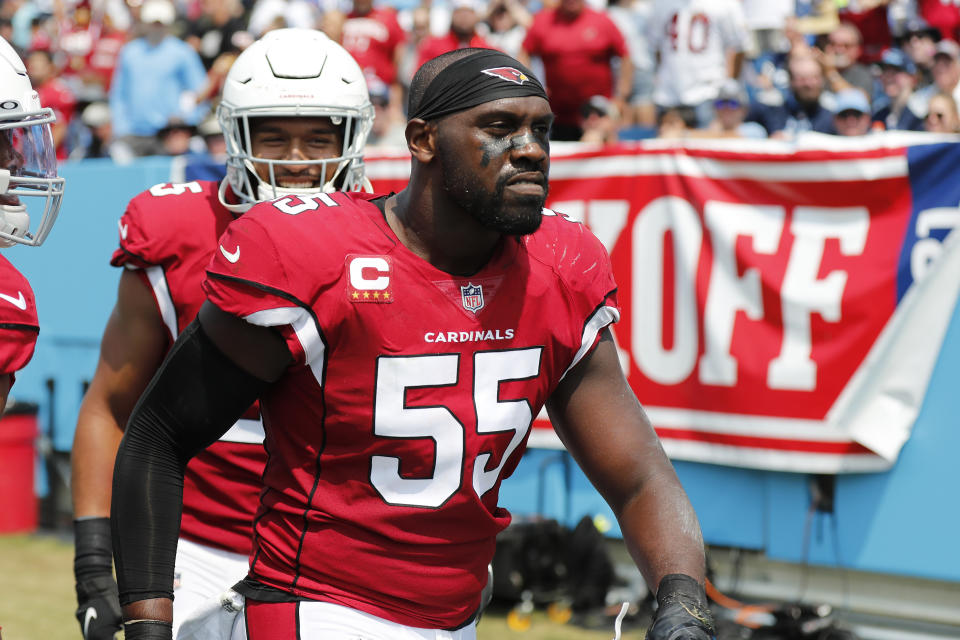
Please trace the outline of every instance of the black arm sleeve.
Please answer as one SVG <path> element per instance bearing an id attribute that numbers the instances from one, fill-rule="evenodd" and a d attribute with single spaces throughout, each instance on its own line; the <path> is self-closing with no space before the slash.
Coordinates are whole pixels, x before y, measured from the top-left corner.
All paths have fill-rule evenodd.
<path id="1" fill-rule="evenodd" d="M 195 319 L 181 334 L 138 402 L 131 416 L 117 455 L 113 481 L 111 513 L 113 548 L 121 605 L 149 598 L 172 598 L 175 556 L 182 509 L 183 475 L 188 460 L 220 437 L 251 405 L 268 383 L 242 370 L 218 349 Z"/>

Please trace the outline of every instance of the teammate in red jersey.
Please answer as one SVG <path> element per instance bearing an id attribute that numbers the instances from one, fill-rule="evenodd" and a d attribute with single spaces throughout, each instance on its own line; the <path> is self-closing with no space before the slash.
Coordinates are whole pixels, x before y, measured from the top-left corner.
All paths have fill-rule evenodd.
<path id="1" fill-rule="evenodd" d="M 116 305 L 105 329 L 98 366 L 80 410 L 73 448 L 73 492 L 76 522 L 75 569 L 79 607 L 76 614 L 85 638 L 111 638 L 120 627 L 120 610 L 111 568 L 109 514 L 114 457 L 130 412 L 175 339 L 195 317 L 205 297 L 201 288 L 205 267 L 217 249 L 217 239 L 228 224 L 258 201 L 288 193 L 314 194 L 338 189 L 353 190 L 367 187 L 361 156 L 373 115 L 361 69 L 344 49 L 321 33 L 305 29 L 272 30 L 240 55 L 228 73 L 218 114 L 228 147 L 228 173 L 225 181 L 157 185 L 133 198 L 118 223 L 120 244 L 110 263 L 123 267 Z M 246 574 L 251 546 L 251 528 L 260 490 L 264 464 L 263 431 L 255 403 L 219 440 L 197 456 L 188 467 L 175 577 L 168 584 L 176 595 L 175 620 L 178 624 L 207 599 L 216 597 Z"/>
<path id="2" fill-rule="evenodd" d="M 413 163 L 410 184 L 397 195 L 340 194 L 290 195 L 257 205 L 225 230 L 203 281 L 208 300 L 178 341 L 133 413 L 117 457 L 112 504 L 113 540 L 127 640 L 170 638 L 171 590 L 183 468 L 191 456 L 225 431 L 254 398 L 260 398 L 268 455 L 248 577 L 234 587 L 246 597 L 244 614 L 232 622 L 232 637 L 239 640 L 474 639 L 474 622 L 497 534 L 511 518 L 497 503 L 501 481 L 516 468 L 534 417 L 545 403 L 561 439 L 613 508 L 630 551 L 661 603 L 650 640 L 706 640 L 713 633 L 703 591 L 704 548 L 696 516 L 648 420 L 624 378 L 608 326 L 620 317 L 610 262 L 601 244 L 585 227 L 543 208 L 548 189 L 550 106 L 540 82 L 515 59 L 493 50 L 461 49 L 426 62 L 413 79 L 406 136 Z"/>
<path id="3" fill-rule="evenodd" d="M 23 62 L 10 44 L 0 37 L 0 248 L 21 244 L 39 246 L 45 240 L 58 214 L 63 192 L 63 179 L 58 177 L 51 125 L 56 120 L 52 110 L 42 107 L 38 94 L 32 87 Z M 0 415 L 4 409 L 15 374 L 32 358 L 39 329 L 34 294 L 28 282 L 5 257 L 0 256 Z"/>

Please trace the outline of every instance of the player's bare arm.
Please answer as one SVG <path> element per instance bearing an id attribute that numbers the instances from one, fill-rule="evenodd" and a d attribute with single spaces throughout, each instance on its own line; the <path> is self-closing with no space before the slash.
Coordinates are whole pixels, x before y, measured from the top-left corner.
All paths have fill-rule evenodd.
<path id="1" fill-rule="evenodd" d="M 89 388 L 80 407 L 72 451 L 72 489 L 75 517 L 107 517 L 109 513 L 114 460 L 126 423 L 137 400 L 162 361 L 168 338 L 151 292 L 144 281 L 133 270 L 124 270 L 121 275 L 116 304 L 105 327 L 98 364 Z"/>
<path id="2" fill-rule="evenodd" d="M 639 402 L 623 376 L 614 343 L 607 330 L 592 353 L 568 374 L 547 403 L 550 417 L 562 441 L 609 504 L 620 522 L 628 548 L 648 583 L 655 588 L 664 576 L 671 573 L 686 573 L 702 582 L 705 566 L 703 542 L 695 513 Z"/>
<path id="3" fill-rule="evenodd" d="M 547 403 L 551 420 L 564 444 L 613 510 L 621 527 L 628 550 L 650 586 L 655 591 L 660 605 L 655 622 L 648 635 L 651 640 L 674 638 L 705 640 L 711 637 L 712 625 L 703 590 L 705 559 L 702 536 L 696 515 L 645 413 L 623 375 L 615 345 L 608 330 L 604 330 L 597 347 L 566 376 Z"/>
<path id="4" fill-rule="evenodd" d="M 85 640 L 99 640 L 112 637 L 121 625 L 117 588 L 113 576 L 109 524 L 110 501 L 115 457 L 128 418 L 137 400 L 161 362 L 167 342 L 166 331 L 157 312 L 152 292 L 135 271 L 124 270 L 120 279 L 116 304 L 108 320 L 102 340 L 100 357 L 93 379 L 80 408 L 72 452 L 72 492 L 74 505 L 76 546 L 74 567 L 78 602 L 76 614 Z"/>

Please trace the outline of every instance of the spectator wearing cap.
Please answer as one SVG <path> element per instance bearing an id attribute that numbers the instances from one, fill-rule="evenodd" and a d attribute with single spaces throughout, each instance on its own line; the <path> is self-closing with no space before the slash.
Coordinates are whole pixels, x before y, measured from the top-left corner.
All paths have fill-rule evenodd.
<path id="1" fill-rule="evenodd" d="M 127 146 L 116 144 L 112 133 L 111 116 L 108 104 L 104 101 L 96 101 L 86 106 L 81 113 L 80 120 L 83 126 L 77 129 L 78 133 L 72 146 L 70 154 L 70 160 L 79 160 L 89 158 L 109 158 L 118 164 L 126 164 L 132 161 L 134 157 Z"/>
<path id="2" fill-rule="evenodd" d="M 859 29 L 851 23 L 841 22 L 828 36 L 821 60 L 830 91 L 835 93 L 850 87 L 858 88 L 867 96 L 873 96 L 874 79 L 868 67 L 858 62 L 862 53 L 862 38 Z"/>
<path id="3" fill-rule="evenodd" d="M 759 123 L 772 138 L 789 138 L 806 131 L 829 133 L 834 131 L 833 119 L 834 95 L 825 90 L 825 80 L 822 68 L 817 59 L 808 53 L 791 55 L 788 60 L 789 88 L 781 103 L 758 103 L 752 106 L 746 120 Z"/>
<path id="4" fill-rule="evenodd" d="M 921 89 L 933 83 L 932 69 L 937 43 L 941 38 L 938 31 L 921 18 L 917 17 L 909 20 L 905 23 L 902 35 L 899 40 L 900 47 L 915 64 L 918 71 L 917 89 Z"/>
<path id="5" fill-rule="evenodd" d="M 177 117 L 173 117 L 165 126 L 158 131 L 157 136 L 160 142 L 162 155 L 175 156 L 183 155 L 191 151 L 196 151 L 203 147 L 199 143 L 194 143 L 194 137 L 197 132 L 197 127 Z"/>
<path id="6" fill-rule="evenodd" d="M 950 94 L 938 93 L 931 97 L 929 104 L 929 108 L 924 121 L 924 129 L 929 132 L 936 133 L 957 133 L 960 129 L 960 117 L 956 101 Z"/>
<path id="7" fill-rule="evenodd" d="M 861 136 L 867 134 L 871 128 L 871 110 L 866 95 L 857 88 L 849 88 L 839 91 L 836 95 L 836 110 L 833 120 L 835 134 L 841 136 Z"/>
<path id="8" fill-rule="evenodd" d="M 714 118 L 711 122 L 703 131 L 703 137 L 721 137 L 761 139 L 767 137 L 766 130 L 758 123 L 745 121 L 749 108 L 749 100 L 746 92 L 740 83 L 733 79 L 728 79 L 721 87 L 714 102 Z M 691 132 L 695 134 L 700 132 Z"/>
<path id="9" fill-rule="evenodd" d="M 129 42 L 121 50 L 109 93 L 109 101 L 113 122 L 113 132 L 117 139 L 128 145 L 133 153 L 140 156 L 163 153 L 156 134 L 173 118 L 179 118 L 191 125 L 199 121 L 206 111 L 206 106 L 196 104 L 196 95 L 203 90 L 207 81 L 206 72 L 198 53 L 184 42 L 169 34 L 176 17 L 174 6 L 169 0 L 146 0 L 139 11 L 145 35 Z"/>
<path id="10" fill-rule="evenodd" d="M 390 92 L 389 88 L 375 77 L 368 76 L 367 83 L 369 97 L 374 109 L 374 119 L 367 141 L 367 146 L 406 148 L 405 130 L 406 126 L 406 118 L 391 117 L 389 110 Z"/>
<path id="11" fill-rule="evenodd" d="M 539 57 L 543 65 L 545 83 L 555 117 L 552 135 L 554 140 L 578 140 L 582 134 L 579 122 L 581 106 L 596 94 L 611 98 L 621 113 L 632 91 L 633 69 L 625 39 L 615 24 L 606 14 L 586 6 L 585 0 L 560 0 L 556 7 L 543 9 L 537 13 L 523 43 L 524 55 L 519 59 L 526 64 L 531 56 Z M 618 73 L 615 81 L 613 59 L 619 59 Z"/>
<path id="12" fill-rule="evenodd" d="M 581 127 L 583 133 L 580 139 L 581 142 L 596 144 L 606 144 L 616 142 L 618 138 L 618 129 L 619 115 L 616 111 L 616 106 L 605 96 L 597 95 L 590 98 L 581 108 Z"/>
<path id="13" fill-rule="evenodd" d="M 936 46 L 932 68 L 933 82 L 934 83 L 917 92 L 925 106 L 933 96 L 938 93 L 943 93 L 953 96 L 954 100 L 960 101 L 960 45 L 951 40 L 941 40 Z M 926 107 L 922 114 L 926 116 Z"/>
<path id="14" fill-rule="evenodd" d="M 476 30 L 481 18 L 480 12 L 484 10 L 481 0 L 453 0 L 450 4 L 451 9 L 450 26 L 449 30 L 445 35 L 427 37 L 422 41 L 418 50 L 418 67 L 428 60 L 447 52 L 463 48 L 493 48 Z"/>
<path id="15" fill-rule="evenodd" d="M 171 167 L 171 182 L 188 182 L 198 180 L 205 180 L 217 182 L 226 176 L 226 143 L 217 119 L 212 113 L 193 130 L 187 128 L 186 145 L 183 134 L 178 134 L 170 141 L 177 140 L 178 148 L 170 147 L 167 151 L 172 151 L 176 155 Z M 196 136 L 190 137 L 195 132 Z M 184 147 L 187 151 L 183 152 Z"/>
<path id="16" fill-rule="evenodd" d="M 374 6 L 373 0 L 353 0 L 351 10 L 347 15 L 342 28 L 342 43 L 368 77 L 373 77 L 390 89 L 388 111 L 393 119 L 400 117 L 403 111 L 402 102 L 403 92 L 398 73 L 405 51 L 404 46 L 407 36 L 398 22 L 396 10 L 388 6 Z"/>
<path id="17" fill-rule="evenodd" d="M 923 130 L 923 119 L 921 115 L 926 108 L 923 102 L 923 97 L 915 94 L 916 78 L 916 66 L 902 50 L 893 48 L 884 51 L 878 63 L 882 96 L 874 106 L 873 121 L 879 123 L 887 130 Z"/>

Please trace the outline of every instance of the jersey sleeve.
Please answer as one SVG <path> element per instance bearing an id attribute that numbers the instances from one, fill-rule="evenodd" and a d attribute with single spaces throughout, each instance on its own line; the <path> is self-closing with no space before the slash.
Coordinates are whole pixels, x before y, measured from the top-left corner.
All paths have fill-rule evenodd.
<path id="1" fill-rule="evenodd" d="M 309 360 L 312 344 L 302 336 L 304 327 L 314 324 L 308 301 L 312 296 L 304 285 L 306 278 L 291 278 L 288 269 L 295 273 L 301 273 L 288 251 L 282 254 L 275 239 L 257 217 L 257 209 L 271 204 L 267 203 L 253 208 L 227 227 L 211 260 L 203 286 L 207 299 L 223 311 L 240 317 L 255 325 L 277 327 L 283 336 L 296 362 L 301 363 Z"/>
<path id="2" fill-rule="evenodd" d="M 0 281 L 2 285 L 0 292 L 0 344 L 0 374 L 10 374 L 24 367 L 30 360 L 34 352 L 39 329 L 34 294 L 26 280 L 8 263 L 2 263 L 0 267 Z"/>
<path id="3" fill-rule="evenodd" d="M 34 352 L 39 329 L 35 327 L 23 327 L 17 328 L 0 325 L 0 375 L 13 373 L 23 368 L 30 361 Z"/>
<path id="4" fill-rule="evenodd" d="M 557 243 L 565 249 L 561 253 L 564 258 L 557 266 L 561 280 L 566 288 L 573 314 L 571 339 L 573 353 L 564 375 L 595 348 L 604 329 L 620 320 L 620 309 L 617 298 L 617 288 L 610 259 L 605 247 L 584 224 L 559 219 L 558 223 L 564 231 Z"/>
<path id="5" fill-rule="evenodd" d="M 133 268 L 145 268 L 157 264 L 155 233 L 151 233 L 151 226 L 149 216 L 149 192 L 144 192 L 132 199 L 118 222 L 119 245 L 112 255 L 110 263 L 114 266 L 123 266 Z"/>

